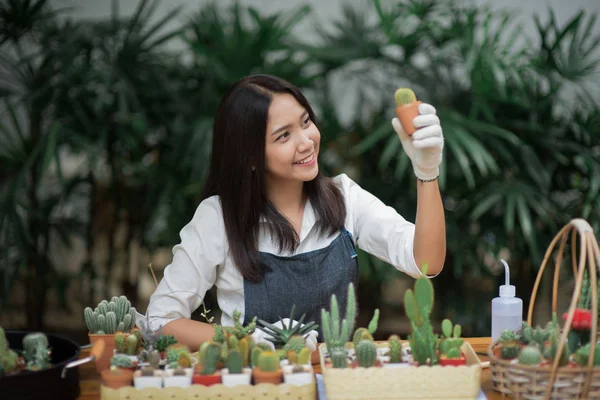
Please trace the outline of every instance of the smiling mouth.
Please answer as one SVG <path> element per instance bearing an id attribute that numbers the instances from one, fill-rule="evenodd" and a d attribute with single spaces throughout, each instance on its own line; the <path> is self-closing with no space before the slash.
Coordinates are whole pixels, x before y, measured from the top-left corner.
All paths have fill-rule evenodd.
<path id="1" fill-rule="evenodd" d="M 314 159 L 314 151 L 313 153 L 305 158 L 293 163 L 293 164 L 298 165 L 309 163 Z"/>

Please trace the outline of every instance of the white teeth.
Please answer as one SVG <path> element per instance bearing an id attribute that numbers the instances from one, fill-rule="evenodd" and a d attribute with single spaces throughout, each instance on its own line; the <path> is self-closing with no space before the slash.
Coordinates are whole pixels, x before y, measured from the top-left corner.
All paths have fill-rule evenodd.
<path id="1" fill-rule="evenodd" d="M 314 153 L 312 154 L 306 158 L 300 161 L 293 163 L 296 164 L 304 164 L 312 161 L 314 157 Z"/>

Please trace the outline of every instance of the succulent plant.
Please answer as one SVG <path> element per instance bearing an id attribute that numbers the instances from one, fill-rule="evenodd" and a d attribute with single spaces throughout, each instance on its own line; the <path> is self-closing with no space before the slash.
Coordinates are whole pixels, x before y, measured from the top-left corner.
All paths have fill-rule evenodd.
<path id="1" fill-rule="evenodd" d="M 228 354 L 226 366 L 231 374 L 241 374 L 243 366 L 242 359 L 242 355 L 240 351 L 236 349 L 231 349 Z"/>
<path id="2" fill-rule="evenodd" d="M 518 362 L 524 365 L 535 365 L 539 364 L 542 360 L 542 354 L 540 350 L 536 344 L 532 345 L 529 345 L 522 349 L 519 355 Z"/>
<path id="3" fill-rule="evenodd" d="M 442 323 L 442 331 L 444 336 L 440 342 L 439 345 L 440 352 L 445 355 L 449 359 L 456 359 L 461 357 L 461 347 L 464 341 L 461 337 L 462 330 L 460 325 L 452 325 L 452 322 L 448 319 L 444 319 Z"/>
<path id="4" fill-rule="evenodd" d="M 90 332 L 94 334 L 113 334 L 116 332 L 129 332 L 135 324 L 135 309 L 124 295 L 119 297 L 113 297 L 110 302 L 103 299 L 93 311 L 89 306 L 85 308 L 84 313 L 86 325 Z"/>
<path id="5" fill-rule="evenodd" d="M 590 352 L 592 344 L 588 343 L 577 350 L 574 355 L 575 362 L 579 365 L 583 366 L 587 366 Z M 596 343 L 596 345 L 593 360 L 593 366 L 597 366 L 600 365 L 600 343 Z"/>
<path id="6" fill-rule="evenodd" d="M 250 359 L 250 342 L 247 338 L 243 338 L 239 340 L 239 346 L 238 346 L 242 356 L 243 367 L 247 367 L 249 365 Z"/>
<path id="7" fill-rule="evenodd" d="M 415 101 L 416 101 L 416 96 L 414 92 L 410 89 L 406 88 L 400 88 L 396 90 L 395 95 L 395 101 L 398 106 L 406 104 L 409 104 Z"/>
<path id="8" fill-rule="evenodd" d="M 7 339 L 6 338 L 4 330 L 0 326 L 0 376 L 8 375 L 12 373 L 17 367 L 19 358 L 17 353 L 9 348 Z"/>
<path id="9" fill-rule="evenodd" d="M 321 310 L 321 322 L 324 339 L 326 343 L 327 350 L 330 355 L 335 348 L 344 348 L 345 343 L 349 341 L 354 329 L 356 314 L 356 296 L 353 283 L 349 283 L 348 288 L 346 310 L 344 318 L 340 318 L 339 308 L 336 296 L 334 295 L 331 296 L 330 311 Z"/>
<path id="10" fill-rule="evenodd" d="M 374 342 L 370 340 L 362 340 L 355 349 L 356 357 L 359 366 L 366 368 L 372 367 L 377 359 L 377 348 Z"/>
<path id="11" fill-rule="evenodd" d="M 258 328 L 270 336 L 265 339 L 274 344 L 276 348 L 285 346 L 292 337 L 298 335 L 303 336 L 312 330 L 316 330 L 319 326 L 312 320 L 304 325 L 302 325 L 306 315 L 304 313 L 294 325 L 294 320 L 295 304 L 291 310 L 288 323 L 284 323 L 282 318 L 280 317 L 282 324 L 282 329 L 272 324 L 260 319 L 258 321 Z"/>
<path id="12" fill-rule="evenodd" d="M 339 347 L 335 347 L 331 350 L 330 357 L 333 368 L 346 368 L 348 365 L 348 349 Z"/>
<path id="13" fill-rule="evenodd" d="M 256 346 L 252 349 L 251 354 L 251 363 L 253 367 L 259 366 L 258 365 L 258 361 L 262 352 L 264 351 L 266 350 L 264 350 L 258 346 Z"/>
<path id="14" fill-rule="evenodd" d="M 558 319 L 556 313 L 553 313 L 553 317 L 552 321 L 548 324 L 546 329 L 549 333 L 549 337 L 548 339 L 549 343 L 544 351 L 544 356 L 546 359 L 554 361 L 557 358 L 561 333 L 560 332 L 560 328 L 558 324 Z M 569 346 L 565 345 L 559 359 L 558 365 L 563 366 L 567 364 L 569 360 L 570 352 Z"/>
<path id="15" fill-rule="evenodd" d="M 48 351 L 48 340 L 46 335 L 39 332 L 31 333 L 25 335 L 22 341 L 23 347 L 23 356 L 26 362 L 30 363 L 35 361 L 36 353 L 37 349 L 45 349 L 44 351 L 47 355 Z"/>
<path id="16" fill-rule="evenodd" d="M 402 344 L 399 336 L 395 335 L 391 335 L 388 339 L 390 362 L 393 363 L 402 363 Z"/>
<path id="17" fill-rule="evenodd" d="M 279 358 L 274 351 L 265 351 L 260 354 L 258 361 L 258 368 L 263 372 L 273 372 L 277 371 L 280 367 Z"/>
<path id="18" fill-rule="evenodd" d="M 408 289 L 405 293 L 404 305 L 406 313 L 411 321 L 411 333 L 408 338 L 414 359 L 421 365 L 433 365 L 437 364 L 437 345 L 438 337 L 433 331 L 430 321 L 430 314 L 432 310 L 434 301 L 434 290 L 430 279 L 426 277 L 427 271 L 427 265 L 422 266 L 423 275 L 418 278 L 414 285 L 414 290 Z"/>
<path id="19" fill-rule="evenodd" d="M 310 350 L 306 347 L 304 347 L 298 352 L 297 363 L 300 364 L 307 364 L 309 363 L 311 358 L 311 354 Z"/>
<path id="20" fill-rule="evenodd" d="M 217 365 L 220 360 L 221 356 L 221 350 L 222 348 L 220 344 L 215 342 L 210 342 L 205 346 L 204 352 L 200 353 L 200 362 L 202 366 L 201 375 L 209 375 L 215 373 L 217 369 Z"/>
<path id="21" fill-rule="evenodd" d="M 127 355 L 121 354 L 117 354 L 111 358 L 111 366 L 113 366 L 121 368 L 130 368 L 134 366 L 133 362 Z"/>

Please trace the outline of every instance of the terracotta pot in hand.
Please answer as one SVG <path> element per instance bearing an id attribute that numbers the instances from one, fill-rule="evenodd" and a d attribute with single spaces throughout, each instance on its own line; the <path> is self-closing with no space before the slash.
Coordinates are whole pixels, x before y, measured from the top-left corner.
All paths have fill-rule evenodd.
<path id="1" fill-rule="evenodd" d="M 409 89 L 405 88 L 401 88 L 396 91 L 395 96 L 396 106 L 395 113 L 406 134 L 410 136 L 417 130 L 413 123 L 414 118 L 419 115 L 418 106 L 423 103 L 417 100 L 415 94 Z"/>

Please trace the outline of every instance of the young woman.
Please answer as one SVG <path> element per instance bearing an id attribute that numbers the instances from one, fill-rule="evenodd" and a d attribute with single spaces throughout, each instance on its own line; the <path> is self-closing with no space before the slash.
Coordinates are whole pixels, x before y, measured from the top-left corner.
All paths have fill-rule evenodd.
<path id="1" fill-rule="evenodd" d="M 253 75 L 236 82 L 222 100 L 214 121 L 212 157 L 205 195 L 190 223 L 181 229 L 181 243 L 174 247 L 172 263 L 166 267 L 163 278 L 150 300 L 147 313 L 150 329 L 173 335 L 182 343 L 194 349 L 214 335 L 213 325 L 189 319 L 191 313 L 199 307 L 207 290 L 216 285 L 219 306 L 223 314 L 221 325 L 233 325 L 232 315 L 236 309 L 242 313 L 242 322 L 247 323 L 255 316 L 271 323 L 288 316 L 294 304 L 296 319 L 306 312 L 306 321 L 320 322 L 320 309 L 328 308 L 331 295 L 335 294 L 343 308 L 349 283 L 358 284 L 357 246 L 413 277 L 421 275 L 420 265 L 428 264 L 428 274 L 435 277 L 443 267 L 446 249 L 444 212 L 437 180 L 443 147 L 442 130 L 432 105 L 422 104 L 413 124 L 419 129 L 410 137 L 405 134 L 397 119 L 393 118 L 392 125 L 411 161 L 417 180 L 418 203 L 414 225 L 343 174 L 331 179 L 322 175 L 319 170 L 320 134 L 313 111 L 303 94 L 291 84 L 273 76 Z"/>

